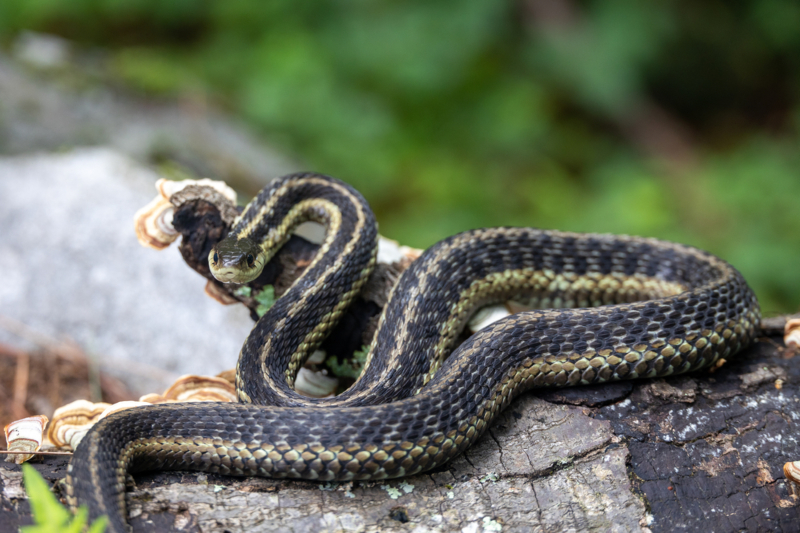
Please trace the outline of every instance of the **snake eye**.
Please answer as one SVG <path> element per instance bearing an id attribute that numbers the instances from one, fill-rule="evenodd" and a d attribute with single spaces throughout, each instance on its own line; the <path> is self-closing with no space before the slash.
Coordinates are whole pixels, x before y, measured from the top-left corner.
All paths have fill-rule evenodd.
<path id="1" fill-rule="evenodd" d="M 213 261 L 215 265 L 219 260 L 218 254 L 216 251 L 213 256 Z"/>
<path id="2" fill-rule="evenodd" d="M 247 265 L 252 268 L 254 265 L 254 257 L 252 254 L 248 254 L 246 257 Z"/>

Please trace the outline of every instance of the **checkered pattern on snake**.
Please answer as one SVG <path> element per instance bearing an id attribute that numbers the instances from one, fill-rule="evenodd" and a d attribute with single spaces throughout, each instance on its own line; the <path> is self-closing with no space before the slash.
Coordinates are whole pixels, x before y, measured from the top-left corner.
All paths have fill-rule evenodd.
<path id="1" fill-rule="evenodd" d="M 246 208 L 231 231 L 270 244 L 264 248 L 268 255 L 285 242 L 293 227 L 306 220 L 322 221 L 329 229 L 316 259 L 280 300 L 259 320 L 243 346 L 237 369 L 237 388 L 241 403 L 204 403 L 160 405 L 120 411 L 99 422 L 83 439 L 73 458 L 67 480 L 70 504 L 88 504 L 91 517 L 108 514 L 111 531 L 125 531 L 125 472 L 164 469 L 331 481 L 381 479 L 412 475 L 444 464 L 473 444 L 514 397 L 531 388 L 601 383 L 624 379 L 668 376 L 702 368 L 735 354 L 753 340 L 759 326 L 759 303 L 741 275 L 724 261 L 695 248 L 652 239 L 519 228 L 477 229 L 453 236 L 430 248 L 406 270 L 392 292 L 380 320 L 363 374 L 352 388 L 335 398 L 315 399 L 300 396 L 291 389 L 298 369 L 313 352 L 367 279 L 374 265 L 378 229 L 364 199 L 346 184 L 318 174 L 296 174 L 274 181 Z M 513 297 L 534 309 L 503 318 L 453 348 L 470 315 L 479 307 Z"/>

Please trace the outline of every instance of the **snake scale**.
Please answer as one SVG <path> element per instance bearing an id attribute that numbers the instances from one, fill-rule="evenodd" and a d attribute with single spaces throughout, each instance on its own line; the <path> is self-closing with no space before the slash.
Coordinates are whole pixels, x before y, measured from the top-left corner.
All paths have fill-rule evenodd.
<path id="1" fill-rule="evenodd" d="M 410 475 L 440 466 L 472 445 L 513 398 L 530 388 L 600 383 L 624 379 L 668 376 L 706 367 L 741 350 L 754 339 L 761 319 L 757 299 L 739 272 L 718 257 L 688 246 L 644 238 L 512 228 L 475 229 L 450 237 L 429 248 L 405 271 L 389 296 L 360 378 L 342 395 L 325 399 L 304 398 L 293 390 L 294 377 L 368 279 L 376 261 L 377 225 L 363 197 L 343 181 L 309 173 L 286 176 L 269 184 L 242 212 L 229 235 L 209 252 L 210 269 L 222 281 L 245 282 L 254 278 L 300 223 L 311 220 L 326 225 L 326 236 L 314 260 L 292 286 L 258 322 L 243 345 L 238 361 L 236 384 L 240 403 L 170 404 L 136 408 L 114 413 L 94 426 L 75 451 L 67 476 L 67 497 L 72 507 L 87 503 L 90 517 L 109 515 L 109 531 L 125 531 L 125 473 L 149 470 L 198 470 L 225 474 L 333 481 L 383 479 Z M 534 309 L 501 319 L 454 347 L 466 323 L 476 308 L 515 297 Z"/>

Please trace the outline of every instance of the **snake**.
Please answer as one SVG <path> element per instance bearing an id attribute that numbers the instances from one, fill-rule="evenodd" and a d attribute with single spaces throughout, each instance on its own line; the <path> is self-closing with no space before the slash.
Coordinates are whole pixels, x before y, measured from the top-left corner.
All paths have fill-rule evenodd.
<path id="1" fill-rule="evenodd" d="M 759 302 L 741 274 L 724 260 L 697 248 L 651 238 L 512 227 L 472 229 L 442 240 L 426 250 L 402 274 L 389 293 L 359 379 L 344 393 L 330 398 L 306 398 L 293 389 L 297 373 L 358 294 L 376 266 L 378 226 L 365 198 L 347 183 L 320 174 L 300 172 L 270 182 L 240 213 L 227 236 L 209 249 L 209 271 L 223 283 L 245 283 L 255 279 L 300 223 L 314 221 L 327 228 L 317 254 L 299 277 L 258 321 L 242 346 L 236 369 L 237 403 L 207 402 L 162 404 L 119 411 L 94 424 L 75 451 L 66 476 L 66 498 L 73 509 L 86 504 L 90 519 L 108 515 L 110 532 L 127 531 L 125 491 L 127 473 L 155 470 L 192 470 L 231 475 L 330 481 L 378 480 L 408 476 L 442 466 L 477 441 L 503 409 L 516 397 L 529 389 L 596 384 L 626 379 L 665 377 L 705 368 L 733 357 L 756 338 L 760 321 Z M 477 309 L 513 298 L 531 309 L 502 318 L 463 340 L 463 329 Z"/>

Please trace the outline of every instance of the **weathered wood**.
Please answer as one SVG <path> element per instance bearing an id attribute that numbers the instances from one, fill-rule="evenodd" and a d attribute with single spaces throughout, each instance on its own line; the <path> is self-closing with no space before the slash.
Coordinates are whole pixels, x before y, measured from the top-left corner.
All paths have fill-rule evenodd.
<path id="1" fill-rule="evenodd" d="M 792 495 L 781 470 L 783 463 L 800 458 L 797 425 L 800 420 L 800 368 L 797 359 L 784 358 L 779 337 L 763 337 L 758 344 L 713 373 L 704 372 L 668 379 L 529 393 L 515 401 L 479 442 L 462 456 L 436 471 L 402 480 L 337 485 L 263 479 L 244 479 L 192 473 L 157 473 L 138 476 L 127 498 L 134 531 L 555 531 L 687 531 L 722 532 L 745 531 L 796 531 L 800 522 L 800 500 Z M 0 532 L 11 531 L 30 520 L 18 466 L 0 462 Z M 53 484 L 65 476 L 66 459 L 52 458 L 35 465 Z"/>

